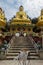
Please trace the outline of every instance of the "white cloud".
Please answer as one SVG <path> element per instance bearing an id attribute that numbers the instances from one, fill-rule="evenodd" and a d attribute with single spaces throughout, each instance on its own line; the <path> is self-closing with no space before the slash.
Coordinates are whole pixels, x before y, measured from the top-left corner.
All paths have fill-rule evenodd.
<path id="1" fill-rule="evenodd" d="M 10 19 L 16 14 L 17 10 L 16 7 L 15 9 L 13 5 L 13 7 L 11 6 L 10 6 L 2 1 L 1 3 L 0 1 L 0 8 L 1 6 L 4 11 L 5 11 L 5 15 L 8 21 Z"/>
<path id="2" fill-rule="evenodd" d="M 6 5 L 6 9 L 5 13 L 8 20 L 10 19 L 16 14 L 17 10 L 13 8 L 11 8 L 7 6 Z"/>
<path id="3" fill-rule="evenodd" d="M 34 0 L 23 0 L 22 3 L 24 7 L 27 12 L 27 13 L 31 18 L 39 16 L 40 11 L 43 7 L 43 0 L 36 0 L 38 1 Z"/>
<path id="4" fill-rule="evenodd" d="M 14 0 L 5 0 L 8 2 L 6 3 L 13 4 L 14 2 Z"/>

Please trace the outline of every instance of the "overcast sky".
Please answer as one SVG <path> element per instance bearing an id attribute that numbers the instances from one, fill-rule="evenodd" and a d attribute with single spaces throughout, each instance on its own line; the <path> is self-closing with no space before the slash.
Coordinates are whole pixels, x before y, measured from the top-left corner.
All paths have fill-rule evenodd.
<path id="1" fill-rule="evenodd" d="M 14 15 L 15 15 L 18 10 L 20 5 L 23 5 L 24 7 L 25 12 L 30 16 L 28 17 L 35 18 L 33 17 L 38 17 L 40 15 L 40 11 L 43 7 L 43 0 L 0 0 L 0 8 L 1 6 L 4 11 L 5 11 L 5 15 L 8 20 L 12 18 L 13 16 Z"/>

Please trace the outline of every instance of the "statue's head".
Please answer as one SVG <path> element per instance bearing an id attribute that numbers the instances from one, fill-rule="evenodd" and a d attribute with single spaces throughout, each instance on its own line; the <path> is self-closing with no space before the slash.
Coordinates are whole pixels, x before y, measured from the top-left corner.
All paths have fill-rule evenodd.
<path id="1" fill-rule="evenodd" d="M 41 15 L 43 15 L 43 8 L 41 11 Z"/>
<path id="2" fill-rule="evenodd" d="M 2 12 L 2 8 L 0 8 L 0 12 Z"/>
<path id="3" fill-rule="evenodd" d="M 22 5 L 19 7 L 19 11 L 23 11 L 23 9 L 24 9 Z"/>

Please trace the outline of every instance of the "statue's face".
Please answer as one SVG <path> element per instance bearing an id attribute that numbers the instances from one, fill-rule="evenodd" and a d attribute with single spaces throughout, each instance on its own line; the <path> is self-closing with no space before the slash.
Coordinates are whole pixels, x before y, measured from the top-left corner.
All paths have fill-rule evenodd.
<path id="1" fill-rule="evenodd" d="M 22 11 L 23 11 L 23 7 L 20 7 L 19 10 Z"/>
<path id="2" fill-rule="evenodd" d="M 41 12 L 41 15 L 43 15 L 43 9 Z"/>
<path id="3" fill-rule="evenodd" d="M 2 12 L 2 9 L 0 7 L 0 12 Z"/>
<path id="4" fill-rule="evenodd" d="M 43 15 L 43 12 L 40 13 Z"/>

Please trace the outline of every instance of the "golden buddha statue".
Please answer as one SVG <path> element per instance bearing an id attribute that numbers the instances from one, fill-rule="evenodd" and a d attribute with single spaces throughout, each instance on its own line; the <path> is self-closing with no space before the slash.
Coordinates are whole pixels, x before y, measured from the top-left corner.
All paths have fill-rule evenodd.
<path id="1" fill-rule="evenodd" d="M 0 8 L 0 19 L 4 19 L 5 17 L 4 10 L 3 12 L 2 8 Z"/>
<path id="2" fill-rule="evenodd" d="M 37 26 L 43 26 L 43 9 L 41 10 L 41 14 L 38 18 L 38 21 Z"/>
<path id="3" fill-rule="evenodd" d="M 0 25 L 1 27 L 6 25 L 6 21 L 4 11 L 3 12 L 2 8 L 0 8 Z"/>
<path id="4" fill-rule="evenodd" d="M 19 7 L 19 12 L 16 13 L 16 16 L 12 18 L 12 20 L 13 22 L 12 23 L 14 24 L 15 23 L 17 22 L 19 24 L 19 22 L 23 24 L 23 21 L 25 25 L 25 21 L 27 24 L 31 24 L 31 22 L 30 19 L 27 17 L 26 12 L 24 12 L 24 9 L 23 6 L 21 6 Z M 20 21 L 18 22 L 18 21 Z"/>
<path id="5" fill-rule="evenodd" d="M 20 6 L 19 8 L 19 12 L 16 13 L 16 18 L 19 19 L 27 19 L 27 16 L 25 12 L 24 13 L 24 9 L 23 6 Z"/>
<path id="6" fill-rule="evenodd" d="M 24 9 L 23 6 L 21 6 L 19 7 L 19 12 L 16 13 L 16 16 L 12 18 L 10 22 L 10 30 L 12 32 L 13 31 L 13 32 L 28 32 L 30 28 L 31 25 L 31 20 L 27 17 L 26 13 L 24 12 Z M 14 27 L 15 26 L 15 27 Z M 15 29 L 14 29 L 15 28 Z"/>

